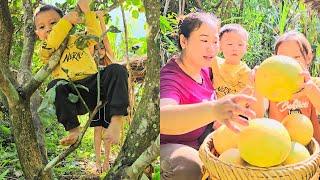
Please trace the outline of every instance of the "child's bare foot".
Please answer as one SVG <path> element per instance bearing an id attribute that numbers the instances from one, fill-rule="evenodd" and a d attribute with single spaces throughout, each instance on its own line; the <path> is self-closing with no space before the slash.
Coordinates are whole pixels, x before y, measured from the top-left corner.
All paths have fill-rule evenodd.
<path id="1" fill-rule="evenodd" d="M 65 137 L 60 140 L 60 144 L 64 146 L 68 146 L 74 144 L 77 140 L 80 133 L 80 126 L 77 127 L 73 129 L 69 130 L 69 135 Z"/>
<path id="2" fill-rule="evenodd" d="M 110 169 L 110 167 L 109 160 L 106 159 L 103 164 L 102 171 L 105 172 Z"/>

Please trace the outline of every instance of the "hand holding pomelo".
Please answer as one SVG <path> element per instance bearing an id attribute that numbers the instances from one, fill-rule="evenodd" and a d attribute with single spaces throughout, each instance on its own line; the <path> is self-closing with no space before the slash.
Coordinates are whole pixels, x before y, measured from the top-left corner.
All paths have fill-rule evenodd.
<path id="1" fill-rule="evenodd" d="M 268 58 L 261 63 L 255 74 L 255 87 L 257 92 L 262 95 L 268 98 L 269 100 L 277 102 L 286 101 L 292 98 L 292 95 L 300 90 L 304 80 L 303 76 L 301 76 L 303 69 L 297 61 L 292 58 L 285 56 L 280 55 L 276 55 Z"/>

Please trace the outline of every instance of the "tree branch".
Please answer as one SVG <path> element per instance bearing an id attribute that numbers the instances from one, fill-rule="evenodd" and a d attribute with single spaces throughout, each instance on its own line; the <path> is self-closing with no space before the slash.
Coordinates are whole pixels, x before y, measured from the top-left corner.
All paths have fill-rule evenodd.
<path id="1" fill-rule="evenodd" d="M 128 82 L 129 92 L 129 100 L 130 108 L 129 115 L 129 119 L 132 119 L 133 114 L 134 100 L 134 95 L 132 79 L 132 72 L 130 64 L 129 53 L 128 33 L 127 26 L 124 9 L 122 5 L 120 5 L 121 9 L 123 22 L 124 28 L 125 43 L 126 55 L 126 59 L 127 63 L 126 67 L 129 75 Z"/>
<path id="2" fill-rule="evenodd" d="M 148 61 L 146 69 L 146 74 L 144 84 L 144 91 L 140 102 L 136 110 L 125 141 L 113 165 L 104 179 L 110 180 L 126 178 L 125 167 L 131 166 L 141 154 L 145 151 L 146 147 L 150 146 L 151 142 L 155 140 L 159 134 L 159 71 L 160 67 L 159 52 L 159 30 L 160 4 L 158 0 L 144 0 L 143 2 L 145 9 L 145 14 L 148 26 L 147 45 L 147 51 Z M 148 134 L 146 137 L 146 131 Z"/>
<path id="3" fill-rule="evenodd" d="M 114 0 L 114 3 L 110 6 L 105 9 L 106 12 L 109 12 L 116 8 L 122 4 L 124 4 L 122 3 L 126 0 Z"/>
<path id="4" fill-rule="evenodd" d="M 223 1 L 221 0 L 212 8 L 214 9 L 218 9 L 221 5 Z"/>
<path id="5" fill-rule="evenodd" d="M 105 104 L 106 103 L 102 104 L 101 101 L 100 101 L 95 108 L 92 113 L 89 113 L 89 118 L 79 136 L 75 144 L 74 144 L 70 146 L 56 157 L 50 161 L 40 173 L 44 173 L 48 171 L 57 164 L 71 153 L 76 149 L 77 149 L 80 144 L 82 140 L 84 135 L 89 127 L 92 120 L 100 108 L 104 106 Z"/>
<path id="6" fill-rule="evenodd" d="M 97 104 L 92 113 L 89 108 L 78 89 L 73 81 L 70 80 L 69 82 L 74 90 L 75 90 L 80 100 L 84 106 L 87 112 L 89 112 L 89 119 L 88 119 L 75 144 L 72 145 L 49 162 L 45 167 L 40 173 L 45 173 L 48 171 L 66 157 L 76 149 L 77 149 L 81 142 L 83 137 L 91 123 L 96 114 L 101 107 L 105 106 L 107 102 L 103 103 L 100 100 L 100 73 L 99 68 L 98 66 L 97 79 L 97 93 L 98 91 L 97 98 Z M 95 60 L 97 65 L 99 64 L 99 60 L 98 62 L 99 57 L 98 52 L 100 50 L 95 50 L 94 55 Z M 99 38 L 97 44 L 101 43 L 105 34 L 102 34 Z M 70 78 L 67 73 L 66 73 L 69 79 L 71 79 Z M 51 58 L 50 58 L 49 63 L 50 65 L 50 62 Z"/>
<path id="7" fill-rule="evenodd" d="M 163 16 L 166 16 L 169 6 L 170 0 L 165 0 L 164 11 L 163 12 Z"/>
<path id="8" fill-rule="evenodd" d="M 26 70 L 30 70 L 30 66 L 32 61 L 33 51 L 34 53 L 35 37 L 33 19 L 33 10 L 31 0 L 25 0 L 23 1 L 24 11 L 24 33 L 23 31 L 24 40 L 22 53 L 20 61 L 20 69 Z"/>
<path id="9" fill-rule="evenodd" d="M 62 54 L 67 46 L 68 38 L 69 37 L 67 37 L 57 50 L 56 50 L 50 58 L 47 64 L 41 68 L 31 80 L 24 86 L 22 91 L 23 91 L 24 96 L 29 97 L 35 92 L 35 91 L 42 83 L 51 73 L 57 65 L 58 64 Z"/>
<path id="10" fill-rule="evenodd" d="M 11 73 L 9 67 L 9 61 L 10 53 L 12 42 L 12 33 L 14 29 L 12 21 L 10 14 L 7 0 L 4 0 L 0 1 L 0 43 L 1 41 L 0 50 L 0 87 L 3 92 L 9 100 L 14 101 L 19 99 L 19 95 L 16 89 L 17 85 L 16 86 L 16 81 L 12 78 Z"/>
<path id="11" fill-rule="evenodd" d="M 195 0 L 196 4 L 197 4 L 198 8 L 202 9 L 202 4 L 201 0 Z"/>
<path id="12" fill-rule="evenodd" d="M 159 156 L 160 152 L 160 134 L 159 134 L 155 141 L 143 152 L 131 166 L 126 169 L 126 172 L 130 179 L 138 179 L 138 178 L 146 167 L 150 164 Z"/>
<path id="13" fill-rule="evenodd" d="M 57 164 L 71 153 L 76 149 L 77 149 L 81 142 L 84 135 L 89 127 L 92 120 L 95 116 L 99 109 L 105 105 L 106 105 L 107 102 L 103 103 L 103 105 L 101 101 L 97 101 L 97 104 L 92 113 L 84 100 L 81 95 L 75 84 L 71 81 L 70 82 L 72 86 L 75 90 L 82 103 L 85 107 L 85 108 L 89 113 L 89 118 L 79 136 L 75 144 L 71 145 L 71 146 L 61 153 L 56 157 L 50 161 L 40 173 L 45 173 L 48 171 Z"/>

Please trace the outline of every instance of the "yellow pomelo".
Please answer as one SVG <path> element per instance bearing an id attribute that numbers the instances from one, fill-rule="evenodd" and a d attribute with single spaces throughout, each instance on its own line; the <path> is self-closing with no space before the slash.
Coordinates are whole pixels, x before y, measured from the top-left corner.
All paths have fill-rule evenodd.
<path id="1" fill-rule="evenodd" d="M 228 149 L 233 148 L 237 148 L 238 138 L 239 134 L 236 133 L 232 131 L 227 127 L 225 125 L 221 125 L 217 130 L 215 130 L 212 136 L 214 147 L 216 151 L 220 154 L 221 154 Z"/>
<path id="2" fill-rule="evenodd" d="M 255 76 L 255 87 L 258 93 L 268 98 L 269 100 L 277 102 L 284 101 L 291 99 L 293 94 L 298 91 L 299 91 L 304 80 L 302 76 L 298 74 L 303 71 L 303 70 L 299 63 L 292 58 L 286 56 L 276 55 L 278 56 L 273 56 L 263 61 L 257 70 Z"/>
<path id="3" fill-rule="evenodd" d="M 240 133 L 239 138 L 238 148 L 240 152 L 241 158 L 252 165 L 260 167 L 268 167 L 277 165 L 282 163 L 286 159 L 289 154 L 291 147 L 291 142 L 290 137 L 288 132 L 283 125 L 279 122 L 275 120 L 266 118 L 261 118 L 259 119 L 254 119 L 249 121 L 249 126 L 244 128 Z"/>
<path id="4" fill-rule="evenodd" d="M 287 165 L 297 163 L 304 160 L 308 159 L 310 156 L 310 154 L 306 147 L 299 143 L 293 141 L 292 144 L 291 150 L 288 157 L 287 158 L 283 163 L 283 165 Z"/>
<path id="5" fill-rule="evenodd" d="M 223 152 L 219 157 L 219 158 L 221 161 L 233 164 L 242 165 L 242 166 L 246 165 L 245 161 L 241 159 L 239 150 L 235 148 L 230 148 L 232 149 L 229 149 Z"/>
<path id="6" fill-rule="evenodd" d="M 311 140 L 313 136 L 313 126 L 310 119 L 304 115 L 299 113 L 294 113 L 287 116 L 282 120 L 282 124 L 285 126 L 288 131 L 292 141 L 294 141 L 298 142 L 303 145 L 307 145 Z"/>

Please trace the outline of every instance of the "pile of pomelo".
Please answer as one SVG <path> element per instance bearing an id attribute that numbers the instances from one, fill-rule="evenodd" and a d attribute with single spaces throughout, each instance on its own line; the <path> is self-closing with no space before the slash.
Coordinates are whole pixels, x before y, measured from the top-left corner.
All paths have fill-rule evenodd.
<path id="1" fill-rule="evenodd" d="M 312 139 L 313 133 L 313 126 L 309 118 L 299 113 L 287 115 L 281 122 L 273 119 L 263 118 L 249 120 L 249 125 L 245 127 L 237 125 L 241 130 L 240 133 L 235 133 L 222 124 L 213 134 L 214 153 L 219 156 L 219 160 L 229 163 L 244 166 L 271 167 L 276 166 L 293 164 L 307 160 L 310 156 L 307 146 Z M 255 73 L 255 88 L 258 93 L 272 101 L 278 102 L 290 100 L 295 93 L 300 90 L 304 80 L 301 74 L 303 70 L 299 63 L 290 57 L 277 55 L 264 60 L 257 69 Z"/>
<path id="2" fill-rule="evenodd" d="M 216 130 L 213 134 L 212 141 L 213 139 L 214 148 L 219 155 L 219 160 L 229 163 L 245 166 L 270 167 L 273 166 L 293 164 L 306 160 L 310 157 L 310 153 L 306 147 L 311 141 L 313 133 L 313 127 L 309 118 L 301 114 L 289 114 L 282 122 L 275 120 L 266 118 L 262 118 L 249 120 L 249 125 L 245 127 L 240 127 L 241 131 L 236 134 L 223 125 Z"/>

